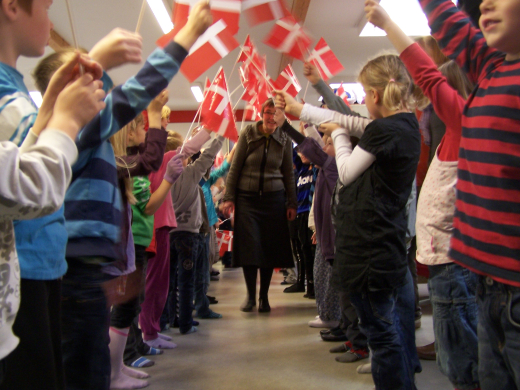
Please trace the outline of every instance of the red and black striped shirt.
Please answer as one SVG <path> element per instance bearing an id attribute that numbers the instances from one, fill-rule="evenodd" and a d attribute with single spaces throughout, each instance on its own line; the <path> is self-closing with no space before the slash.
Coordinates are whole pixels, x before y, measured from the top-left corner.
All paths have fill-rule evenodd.
<path id="1" fill-rule="evenodd" d="M 481 31 L 474 27 L 467 16 L 458 10 L 450 0 L 419 0 L 427 15 L 433 36 L 437 39 L 444 53 L 457 62 L 477 86 L 468 100 L 462 119 L 462 135 L 459 154 L 456 209 L 450 255 L 454 261 L 480 274 L 487 275 L 500 282 L 520 287 L 520 60 L 506 62 L 505 54 L 487 46 Z"/>

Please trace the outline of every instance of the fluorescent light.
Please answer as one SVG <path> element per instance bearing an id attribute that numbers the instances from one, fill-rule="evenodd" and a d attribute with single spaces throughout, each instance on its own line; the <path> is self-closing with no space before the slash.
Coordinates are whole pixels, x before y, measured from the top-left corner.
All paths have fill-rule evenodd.
<path id="1" fill-rule="evenodd" d="M 41 107 L 42 101 L 42 96 L 40 92 L 38 91 L 30 91 L 29 93 L 33 101 L 39 109 Z"/>
<path id="2" fill-rule="evenodd" d="M 430 35 L 430 29 L 428 25 L 427 19 L 420 6 L 417 0 L 381 0 L 381 5 L 387 12 L 394 22 L 409 36 L 425 36 Z M 386 36 L 386 33 L 382 30 L 367 22 L 360 34 L 359 37 L 374 36 Z M 457 0 L 451 0 L 456 4 L 457 4 Z"/>
<path id="3" fill-rule="evenodd" d="M 171 20 L 170 16 L 162 0 L 147 0 L 148 4 L 150 7 L 161 28 L 165 34 L 169 32 L 173 29 L 173 24 Z"/>
<path id="4" fill-rule="evenodd" d="M 201 89 L 200 86 L 196 85 L 191 87 L 191 90 L 197 102 L 199 102 L 199 103 L 203 101 L 204 97 Z"/>

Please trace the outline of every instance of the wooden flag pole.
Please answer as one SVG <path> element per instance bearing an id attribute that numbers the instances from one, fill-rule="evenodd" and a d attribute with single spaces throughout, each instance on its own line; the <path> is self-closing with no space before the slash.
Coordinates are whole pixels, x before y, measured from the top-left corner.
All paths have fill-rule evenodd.
<path id="1" fill-rule="evenodd" d="M 142 3 L 141 9 L 139 15 L 137 24 L 135 32 L 138 33 L 139 33 L 142 22 L 142 21 L 146 7 L 147 0 L 143 0 Z"/>
<path id="2" fill-rule="evenodd" d="M 65 0 L 69 19 L 72 35 L 73 39 L 73 43 L 76 50 L 79 50 L 79 47 L 77 37 L 75 31 L 75 29 L 70 5 L 69 0 Z M 85 71 L 84 72 L 84 68 L 82 64 L 79 64 L 79 69 L 80 75 L 83 75 Z"/>

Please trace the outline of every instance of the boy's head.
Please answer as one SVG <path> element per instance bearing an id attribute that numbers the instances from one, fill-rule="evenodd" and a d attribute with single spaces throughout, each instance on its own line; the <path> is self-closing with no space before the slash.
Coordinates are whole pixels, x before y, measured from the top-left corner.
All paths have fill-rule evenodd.
<path id="1" fill-rule="evenodd" d="M 53 26 L 48 15 L 48 11 L 54 0 L 0 0 L 0 21 L 1 27 L 4 33 L 8 30 L 12 40 L 7 43 L 2 35 L 3 45 L 9 45 L 15 56 L 14 61 L 21 55 L 28 57 L 38 57 L 44 54 L 45 47 L 47 46 L 50 36 L 50 31 Z"/>
<path id="2" fill-rule="evenodd" d="M 520 31 L 520 0 L 484 0 L 480 6 L 481 15 L 479 23 L 480 27 L 489 46 L 506 53 L 506 60 L 515 60 L 520 58 L 520 40 L 518 40 L 518 31 Z"/>
<path id="3" fill-rule="evenodd" d="M 37 65 L 33 72 L 33 76 L 36 86 L 41 93 L 44 94 L 54 73 L 75 54 L 76 49 L 72 47 L 64 48 L 43 58 Z M 86 50 L 80 49 L 81 52 L 86 53 Z"/>

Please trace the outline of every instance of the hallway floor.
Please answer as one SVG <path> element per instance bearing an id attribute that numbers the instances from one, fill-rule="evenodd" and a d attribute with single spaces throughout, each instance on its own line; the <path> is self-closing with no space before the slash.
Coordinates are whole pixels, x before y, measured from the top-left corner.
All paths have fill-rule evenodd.
<path id="1" fill-rule="evenodd" d="M 149 388 L 155 390 L 326 390 L 346 389 L 353 390 L 374 388 L 371 375 L 356 373 L 356 367 L 368 360 L 347 364 L 334 361 L 336 355 L 329 353 L 329 349 L 339 343 L 323 342 L 319 336 L 319 329 L 309 327 L 307 323 L 317 315 L 315 301 L 303 298 L 303 293 L 283 294 L 283 274 L 275 273 L 271 284 L 270 301 L 272 309 L 271 313 L 243 313 L 239 309 L 245 298 L 246 292 L 242 269 L 221 270 L 220 280 L 211 282 L 209 295 L 216 296 L 219 303 L 210 307 L 224 316 L 220 320 L 200 320 L 197 333 L 181 336 L 175 328 L 166 332 L 179 347 L 172 350 L 165 350 L 164 354 L 151 357 L 155 365 L 144 370 L 151 375 Z M 437 367 L 435 361 L 422 361 L 423 372 L 416 376 L 418 390 L 448 390 L 453 388 Z M 417 346 L 433 342 L 431 307 L 427 301 L 422 306 L 423 312 L 422 327 L 416 331 Z M 420 284 L 421 299 L 426 299 L 428 294 L 425 284 Z"/>

